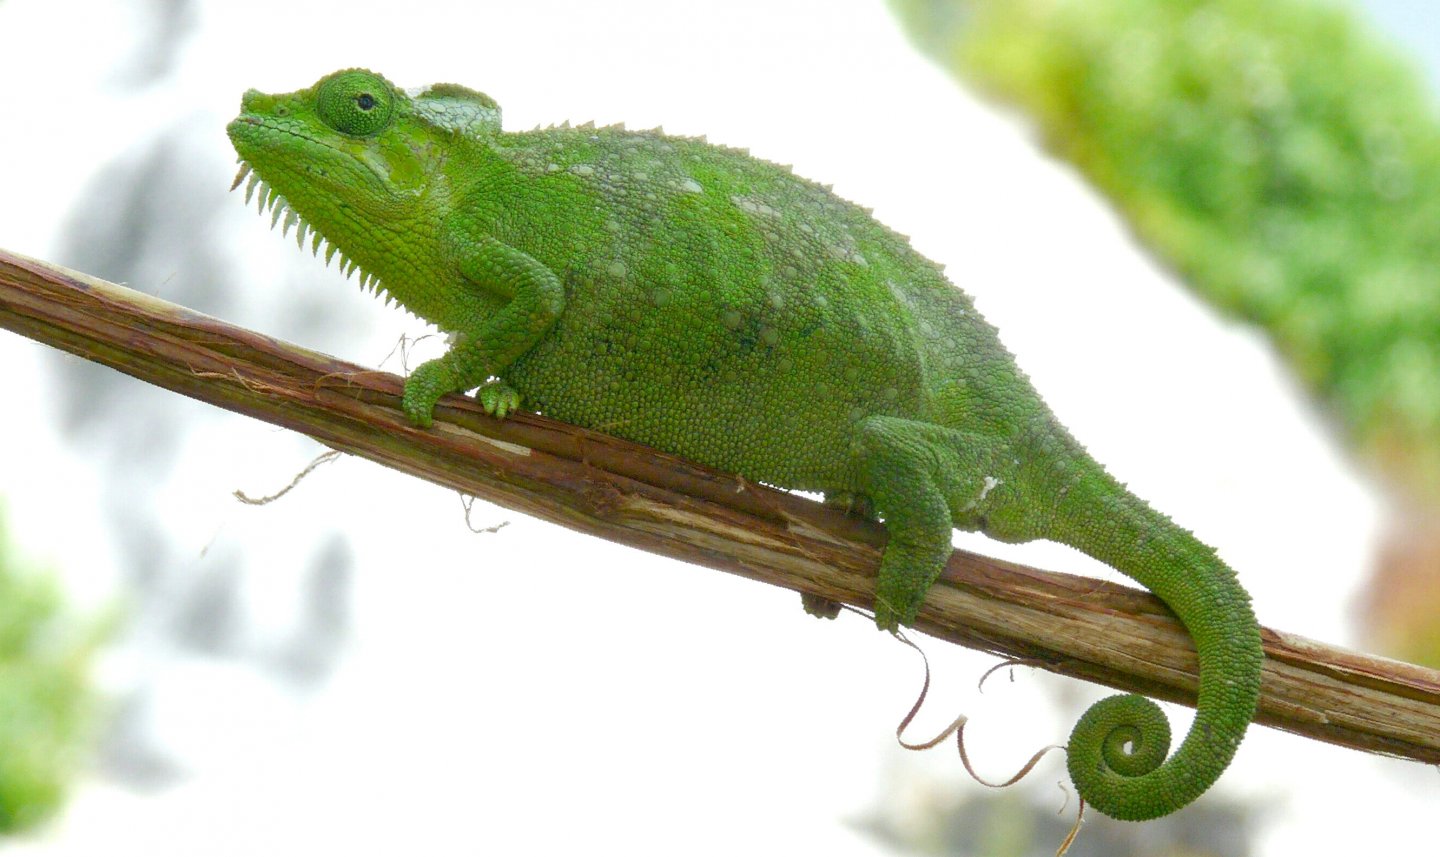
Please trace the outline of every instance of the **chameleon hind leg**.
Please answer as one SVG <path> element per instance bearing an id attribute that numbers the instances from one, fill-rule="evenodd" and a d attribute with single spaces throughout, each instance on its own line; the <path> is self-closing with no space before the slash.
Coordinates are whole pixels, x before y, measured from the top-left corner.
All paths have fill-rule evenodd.
<path id="1" fill-rule="evenodd" d="M 860 493 L 869 499 L 884 522 L 888 535 L 877 581 L 875 607 L 877 625 L 885 631 L 913 623 L 926 593 L 940 574 L 952 551 L 951 534 L 957 522 L 967 526 L 966 516 L 953 511 L 960 496 L 984 497 L 987 478 L 977 466 L 984 443 L 971 436 L 939 425 L 894 417 L 876 416 L 862 420 L 855 443 L 854 459 L 859 475 Z M 977 508 L 975 520 L 980 521 L 977 501 L 970 505 Z"/>
<path id="2" fill-rule="evenodd" d="M 825 506 L 842 510 L 849 515 L 871 521 L 878 521 L 869 499 L 853 492 L 825 492 L 823 500 Z M 823 619 L 835 619 L 844 607 L 842 603 L 822 596 L 801 592 L 802 606 L 806 614 Z"/>

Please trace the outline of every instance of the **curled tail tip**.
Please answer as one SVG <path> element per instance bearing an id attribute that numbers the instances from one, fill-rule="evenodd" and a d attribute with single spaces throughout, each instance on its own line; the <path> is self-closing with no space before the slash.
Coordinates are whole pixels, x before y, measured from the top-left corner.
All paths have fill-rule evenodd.
<path id="1" fill-rule="evenodd" d="M 1086 802 L 1105 815 L 1123 820 L 1144 820 L 1167 815 L 1185 804 L 1159 787 L 1136 788 L 1141 778 L 1151 777 L 1164 765 L 1171 744 L 1171 732 L 1168 721 L 1157 704 L 1142 696 L 1128 694 L 1109 697 L 1091 706 L 1075 725 L 1067 749 L 1067 767 L 1077 791 Z"/>
<path id="2" fill-rule="evenodd" d="M 1254 712 L 1228 711 L 1237 716 L 1216 718 L 1203 708 L 1177 754 L 1167 760 L 1171 739 L 1170 725 L 1159 705 L 1140 695 L 1128 694 L 1109 697 L 1090 707 L 1077 722 L 1067 747 L 1067 766 L 1079 796 L 1101 813 L 1120 820 L 1141 821 L 1166 816 L 1188 805 L 1209 789 L 1226 769 L 1239 746 Z"/>

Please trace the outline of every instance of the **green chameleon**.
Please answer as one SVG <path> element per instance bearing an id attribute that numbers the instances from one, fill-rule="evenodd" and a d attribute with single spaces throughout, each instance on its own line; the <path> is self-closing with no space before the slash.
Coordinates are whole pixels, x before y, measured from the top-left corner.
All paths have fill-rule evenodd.
<path id="1" fill-rule="evenodd" d="M 522 405 L 562 421 L 599 429 L 764 483 L 862 501 L 888 528 L 873 607 L 881 630 L 910 624 L 950 554 L 953 526 L 1012 542 L 1047 539 L 1074 546 L 1139 581 L 1165 601 L 1194 636 L 1200 659 L 1198 709 L 1191 731 L 1171 759 L 1169 724 L 1156 704 L 1135 694 L 1106 698 L 1083 714 L 1068 743 L 1068 769 L 1082 798 L 1107 815 L 1136 821 L 1172 813 L 1206 791 L 1231 761 L 1257 705 L 1262 649 L 1248 596 L 1214 552 L 1124 489 L 1060 426 L 971 301 L 901 237 L 828 190 L 747 153 L 661 133 L 586 126 L 504 133 L 496 101 L 459 85 L 439 84 L 407 94 L 373 72 L 352 68 L 289 95 L 248 92 L 228 132 L 242 163 L 236 179 L 291 228 L 370 287 L 451 334 L 449 352 L 418 367 L 406 381 L 402 407 L 415 424 L 428 427 L 438 398 L 475 388 L 485 409 L 500 418 Z"/>

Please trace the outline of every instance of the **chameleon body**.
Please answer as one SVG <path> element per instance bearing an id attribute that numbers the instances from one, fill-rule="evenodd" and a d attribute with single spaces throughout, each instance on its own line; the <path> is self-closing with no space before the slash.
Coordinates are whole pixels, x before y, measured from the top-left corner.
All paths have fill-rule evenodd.
<path id="1" fill-rule="evenodd" d="M 289 95 L 248 92 L 228 132 L 262 210 L 361 274 L 361 283 L 451 334 L 449 352 L 416 368 L 406 382 L 403 405 L 412 422 L 428 426 L 439 397 L 476 388 L 485 408 L 499 417 L 519 406 L 656 447 L 763 483 L 865 500 L 888 528 L 874 605 L 882 630 L 911 623 L 951 551 L 952 527 L 977 530 L 1004 541 L 1047 539 L 1069 544 L 1136 579 L 1168 603 L 1195 639 L 1202 667 L 1194 727 L 1170 758 L 1168 722 L 1155 704 L 1135 694 L 1110 697 L 1085 712 L 1068 742 L 1069 771 L 1082 797 L 1107 815 L 1136 820 L 1169 814 L 1204 792 L 1228 765 L 1253 714 L 1258 695 L 1262 645 L 1247 594 L 1213 551 L 1126 491 L 1059 425 L 970 300 L 902 238 L 827 189 L 741 151 L 654 132 L 584 126 L 504 132 L 494 100 L 451 83 L 405 93 L 372 72 L 351 68 Z"/>

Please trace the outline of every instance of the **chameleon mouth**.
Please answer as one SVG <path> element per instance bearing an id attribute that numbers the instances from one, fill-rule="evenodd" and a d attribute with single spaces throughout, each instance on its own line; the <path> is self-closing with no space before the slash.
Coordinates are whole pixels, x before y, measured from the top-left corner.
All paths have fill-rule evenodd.
<path id="1" fill-rule="evenodd" d="M 242 157 L 239 161 L 240 166 L 229 190 L 234 191 L 245 182 L 244 200 L 247 205 L 254 199 L 258 200 L 257 213 L 263 216 L 267 211 L 271 212 L 271 229 L 281 225 L 282 237 L 287 235 L 292 226 L 297 231 L 297 247 L 303 250 L 306 237 L 311 237 L 312 256 L 318 256 L 323 246 L 326 267 L 338 257 L 339 268 L 348 280 L 355 271 L 360 271 L 359 284 L 362 289 L 385 299 L 387 305 L 395 299 L 388 293 L 377 275 L 367 272 L 310 223 Z"/>

